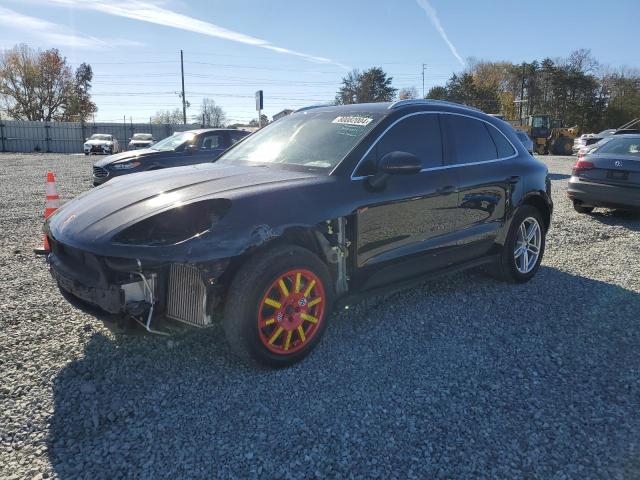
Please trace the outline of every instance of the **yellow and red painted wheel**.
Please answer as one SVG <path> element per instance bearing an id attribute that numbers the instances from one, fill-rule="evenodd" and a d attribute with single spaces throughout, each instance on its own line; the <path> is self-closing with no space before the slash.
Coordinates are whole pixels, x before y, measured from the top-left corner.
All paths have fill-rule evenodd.
<path id="1" fill-rule="evenodd" d="M 261 342 L 270 352 L 281 355 L 289 355 L 300 350 L 309 343 L 319 330 L 324 320 L 326 300 L 325 288 L 318 276 L 306 269 L 294 269 L 284 273 L 274 280 L 265 292 L 258 309 L 258 329 Z"/>

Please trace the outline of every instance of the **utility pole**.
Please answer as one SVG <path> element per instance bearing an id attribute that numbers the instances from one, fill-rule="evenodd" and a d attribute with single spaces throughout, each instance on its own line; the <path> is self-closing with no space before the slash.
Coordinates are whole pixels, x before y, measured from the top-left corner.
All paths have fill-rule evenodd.
<path id="1" fill-rule="evenodd" d="M 525 74 L 525 64 L 523 61 L 522 68 L 522 74 L 521 85 L 520 100 L 519 111 L 520 121 L 520 125 L 524 124 L 523 123 L 523 104 L 524 100 L 523 96 L 524 96 Z"/>
<path id="2" fill-rule="evenodd" d="M 183 55 L 183 50 L 180 51 L 181 70 L 181 74 L 182 92 L 181 97 L 182 95 L 183 117 L 183 122 L 186 126 L 187 122 L 186 117 L 186 100 L 185 96 L 184 77 Z"/>
<path id="3" fill-rule="evenodd" d="M 422 97 L 423 99 L 426 98 L 425 91 L 425 74 L 426 64 L 423 63 L 422 66 Z"/>

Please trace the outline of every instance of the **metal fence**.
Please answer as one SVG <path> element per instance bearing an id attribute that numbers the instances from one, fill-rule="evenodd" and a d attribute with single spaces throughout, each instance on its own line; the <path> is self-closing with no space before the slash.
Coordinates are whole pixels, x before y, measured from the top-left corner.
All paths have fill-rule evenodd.
<path id="1" fill-rule="evenodd" d="M 0 152 L 42 152 L 65 153 L 82 153 L 85 139 L 96 133 L 110 134 L 119 140 L 121 149 L 126 149 L 128 142 L 134 133 L 151 133 L 156 141 L 171 135 L 175 132 L 199 128 L 198 124 L 184 125 L 177 125 L 142 123 L 94 123 L 60 122 L 20 121 L 0 120 Z"/>

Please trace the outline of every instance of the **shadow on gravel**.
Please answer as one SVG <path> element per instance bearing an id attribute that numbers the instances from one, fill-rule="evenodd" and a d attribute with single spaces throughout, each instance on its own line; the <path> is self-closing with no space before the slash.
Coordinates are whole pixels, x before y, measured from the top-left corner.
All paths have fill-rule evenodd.
<path id="1" fill-rule="evenodd" d="M 593 219 L 610 226 L 621 226 L 631 231 L 640 232 L 640 212 L 617 210 L 597 210 L 589 214 Z"/>
<path id="2" fill-rule="evenodd" d="M 567 174 L 551 173 L 547 176 L 549 176 L 550 180 L 565 180 L 570 178 L 571 176 Z"/>
<path id="3" fill-rule="evenodd" d="M 229 354 L 219 326 L 169 341 L 156 337 L 109 337 L 96 332 L 86 345 L 84 356 L 66 365 L 54 382 L 55 409 L 50 422 L 49 459 L 59 478 L 372 478 L 547 477 L 600 478 L 637 477 L 640 473 L 640 354 L 640 294 L 619 287 L 544 267 L 528 285 L 504 285 L 475 273 L 444 278 L 379 300 L 372 309 L 362 305 L 336 314 L 319 349 L 301 364 L 282 371 L 251 369 L 238 364 Z"/>

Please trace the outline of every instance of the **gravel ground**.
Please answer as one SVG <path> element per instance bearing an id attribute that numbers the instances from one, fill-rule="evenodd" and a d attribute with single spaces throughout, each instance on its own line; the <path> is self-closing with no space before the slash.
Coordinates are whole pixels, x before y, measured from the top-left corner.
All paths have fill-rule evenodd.
<path id="1" fill-rule="evenodd" d="M 65 201 L 89 187 L 90 160 L 82 156 L 1 154 L 0 159 L 1 230 L 0 237 L 0 478 L 465 478 L 640 478 L 640 217 L 615 215 L 603 210 L 589 216 L 575 214 L 565 195 L 572 158 L 544 157 L 553 173 L 555 212 L 543 266 L 530 284 L 509 286 L 472 272 L 444 278 L 335 314 L 322 343 L 305 362 L 284 371 L 249 370 L 231 357 L 220 326 L 171 339 L 113 334 L 93 318 L 74 309 L 58 293 L 41 259 L 30 252 L 39 241 L 45 172 L 50 168 L 56 173 L 58 190 Z"/>

